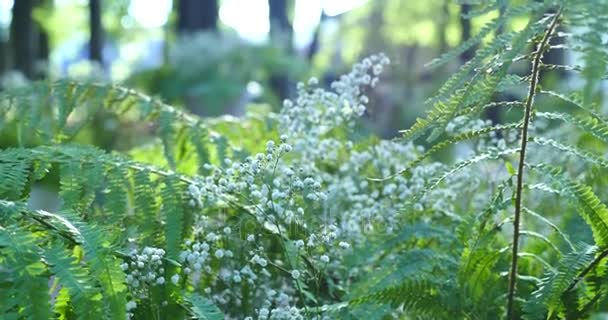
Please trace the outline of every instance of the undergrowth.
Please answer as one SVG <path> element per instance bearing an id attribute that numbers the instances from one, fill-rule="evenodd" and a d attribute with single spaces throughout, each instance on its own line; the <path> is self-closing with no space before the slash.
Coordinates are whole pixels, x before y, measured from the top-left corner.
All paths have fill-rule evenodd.
<path id="1" fill-rule="evenodd" d="M 202 319 L 585 319 L 607 309 L 608 208 L 601 202 L 606 199 L 608 123 L 601 106 L 600 82 L 607 78 L 608 3 L 602 0 L 482 2 L 471 15 L 497 11 L 503 12 L 462 45 L 429 64 L 438 68 L 468 49 L 478 47 L 475 57 L 459 68 L 428 102 L 430 111 L 396 139 L 382 140 L 361 134 L 361 118 L 366 115 L 367 91 L 373 90 L 390 60 L 382 54 L 365 58 L 325 90 L 314 78 L 298 85 L 297 98 L 286 102 L 278 115 L 252 108 L 244 118 L 203 119 L 122 86 L 69 81 L 41 82 L 4 91 L 0 101 L 0 133 L 15 145 L 0 151 L 0 313 L 3 319 L 75 319 L 181 319 L 191 317 Z M 103 113 L 106 127 L 129 128 L 113 132 L 121 147 L 110 152 L 90 145 L 90 127 L 99 117 Z M 35 206 L 35 191 L 57 185 L 58 210 Z M 544 55 L 559 49 L 578 58 L 570 65 L 545 64 Z M 554 85 L 544 77 L 559 69 L 580 80 L 577 86 Z M 488 108 L 500 108 L 505 120 L 496 124 L 482 117 Z M 436 155 L 451 149 L 461 150 L 454 162 L 438 162 Z M 504 22 L 515 17 L 529 21 L 521 29 L 503 29 Z M 523 92 L 520 101 L 500 100 L 508 90 Z"/>

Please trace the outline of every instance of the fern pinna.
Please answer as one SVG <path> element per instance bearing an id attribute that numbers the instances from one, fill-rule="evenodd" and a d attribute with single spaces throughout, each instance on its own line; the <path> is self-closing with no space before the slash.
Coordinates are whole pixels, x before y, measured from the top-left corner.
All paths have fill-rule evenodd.
<path id="1" fill-rule="evenodd" d="M 608 210 L 605 206 L 607 119 L 601 108 L 600 83 L 608 78 L 606 41 L 608 5 L 605 1 L 481 1 L 469 17 L 499 13 L 462 45 L 430 63 L 429 68 L 444 65 L 463 52 L 477 46 L 476 55 L 456 71 L 428 102 L 431 110 L 395 140 L 361 136 L 368 97 L 390 59 L 381 54 L 365 58 L 326 90 L 314 78 L 298 85 L 296 99 L 285 101 L 281 113 L 275 114 L 253 105 L 244 118 L 202 119 L 133 90 L 115 85 L 69 81 L 39 82 L 2 92 L 0 103 L 0 131 L 4 148 L 0 151 L 0 313 L 3 318 L 220 319 L 386 319 L 390 318 L 469 319 L 584 319 L 607 310 L 606 264 L 608 253 Z M 437 162 L 434 156 L 455 146 L 467 151 L 452 163 Z M 577 58 L 566 65 L 550 64 L 545 57 L 559 49 Z M 550 80 L 558 70 L 579 81 L 575 87 L 560 87 Z M 58 199 L 56 207 L 36 203 L 42 191 Z M 500 124 L 482 118 L 488 109 L 500 110 Z M 511 20 L 526 21 L 520 28 L 509 28 Z M 518 95 L 520 100 L 503 100 L 506 92 Z"/>

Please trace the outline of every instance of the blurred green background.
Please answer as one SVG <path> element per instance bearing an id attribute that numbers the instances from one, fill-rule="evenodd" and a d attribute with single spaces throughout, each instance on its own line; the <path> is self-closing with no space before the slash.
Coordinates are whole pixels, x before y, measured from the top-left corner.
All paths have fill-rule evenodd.
<path id="1" fill-rule="evenodd" d="M 314 75 L 326 87 L 360 58 L 371 53 L 385 52 L 393 63 L 378 87 L 367 93 L 371 101 L 365 118 L 369 129 L 382 137 L 391 138 L 424 112 L 424 101 L 450 74 L 471 57 L 473 49 L 463 52 L 449 65 L 434 69 L 426 68 L 425 64 L 476 34 L 483 25 L 498 14 L 494 9 L 483 15 L 483 5 L 473 10 L 473 2 L 446 0 L 412 1 L 404 0 L 120 0 L 0 0 L 0 89 L 23 85 L 33 80 L 70 78 L 121 84 L 159 98 L 170 104 L 204 116 L 243 115 L 249 104 L 264 104 L 270 110 L 278 110 L 285 98 L 294 98 L 296 83 Z M 522 20 L 509 21 L 502 29 L 520 29 L 526 22 Z M 522 92 L 505 92 L 507 99 L 520 99 Z M 500 115 L 490 112 L 487 117 L 498 123 Z M 497 34 L 489 34 L 487 42 Z"/>

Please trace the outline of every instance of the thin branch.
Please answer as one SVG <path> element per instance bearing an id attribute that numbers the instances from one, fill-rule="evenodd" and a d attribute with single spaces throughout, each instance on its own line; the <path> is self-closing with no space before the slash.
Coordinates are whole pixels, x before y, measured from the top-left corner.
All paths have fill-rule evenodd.
<path id="1" fill-rule="evenodd" d="M 516 290 L 518 257 L 518 252 L 520 233 L 520 223 L 522 203 L 522 193 L 524 186 L 523 178 L 526 149 L 528 141 L 528 130 L 531 119 L 533 103 L 539 81 L 540 67 L 543 53 L 547 48 L 550 37 L 557 27 L 560 11 L 554 15 L 550 24 L 537 47 L 533 60 L 529 91 L 525 103 L 525 112 L 523 120 L 523 125 L 521 137 L 521 144 L 518 168 L 516 189 L 513 238 L 512 245 L 512 255 L 507 298 L 507 319 L 515 319 L 514 305 L 514 301 Z"/>

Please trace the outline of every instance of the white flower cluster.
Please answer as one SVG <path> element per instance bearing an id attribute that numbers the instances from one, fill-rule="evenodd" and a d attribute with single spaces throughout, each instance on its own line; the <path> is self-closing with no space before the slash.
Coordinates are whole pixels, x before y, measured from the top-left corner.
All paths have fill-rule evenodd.
<path id="1" fill-rule="evenodd" d="M 126 275 L 126 282 L 133 298 L 142 299 L 149 297 L 149 291 L 150 287 L 164 285 L 166 281 L 165 276 L 165 270 L 163 264 L 163 260 L 165 253 L 164 249 L 149 247 L 145 247 L 140 251 L 132 250 L 127 261 L 123 262 L 120 266 Z M 128 302 L 126 306 L 128 311 L 127 315 L 130 319 L 134 314 L 130 311 L 137 307 L 137 303 L 133 300 Z M 171 281 L 176 285 L 179 280 L 179 275 L 176 274 L 171 277 Z"/>
<path id="2" fill-rule="evenodd" d="M 287 293 L 278 293 L 274 290 L 269 290 L 268 294 L 268 298 L 257 311 L 256 317 L 246 317 L 245 320 L 304 320 L 305 318 L 300 309 L 292 305 L 292 299 Z"/>
<path id="3" fill-rule="evenodd" d="M 133 291 L 137 291 L 147 285 L 163 285 L 165 282 L 164 274 L 165 272 L 162 259 L 164 258 L 165 252 L 163 249 L 149 247 L 145 247 L 139 253 L 135 250 L 132 251 L 130 255 L 130 260 L 121 264 L 121 268 L 126 274 L 126 282 Z"/>
<path id="4" fill-rule="evenodd" d="M 393 233 L 400 224 L 423 211 L 428 216 L 436 215 L 457 216 L 458 195 L 469 192 L 476 197 L 488 199 L 489 195 L 477 191 L 479 184 L 488 182 L 479 174 L 465 169 L 454 175 L 448 176 L 432 190 L 426 190 L 438 175 L 448 169 L 448 165 L 428 161 L 401 173 L 424 152 L 424 148 L 397 140 L 368 143 L 356 143 L 333 134 L 333 129 L 349 129 L 364 112 L 369 99 L 364 94 L 365 87 L 373 87 L 388 61 L 384 55 L 376 55 L 364 60 L 333 84 L 331 92 L 318 87 L 318 79 L 298 86 L 298 99 L 287 101 L 279 119 L 279 132 L 289 134 L 265 143 L 263 151 L 238 161 L 225 159 L 221 165 L 205 165 L 210 175 L 198 178 L 187 188 L 192 208 L 203 208 L 211 214 L 195 215 L 194 240 L 186 240 L 179 258 L 182 273 L 171 278 L 172 283 L 186 283 L 196 289 L 200 289 L 224 310 L 237 309 L 245 299 L 256 308 L 255 314 L 246 319 L 303 319 L 302 313 L 295 303 L 301 304 L 298 283 L 310 285 L 323 276 L 330 277 L 336 285 L 344 285 L 353 277 L 364 276 L 365 267 L 345 269 L 343 261 L 353 248 L 365 243 L 368 232 Z M 471 121 L 464 117 L 448 124 L 448 134 L 454 134 L 488 125 L 484 122 Z M 242 216 L 235 217 L 225 213 L 225 208 L 236 203 L 242 208 Z M 293 263 L 292 256 L 294 247 L 298 257 L 305 257 L 307 264 Z M 238 230 L 236 226 L 242 221 L 254 222 Z M 407 203 L 424 193 L 412 208 Z M 367 179 L 394 176 L 381 182 Z M 497 146 L 501 138 L 497 138 L 489 142 Z M 241 314 L 230 314 L 231 318 L 243 318 Z M 461 178 L 463 174 L 471 175 L 466 179 Z"/>
<path id="5" fill-rule="evenodd" d="M 366 86 L 374 86 L 378 81 L 378 77 L 384 68 L 390 61 L 383 53 L 365 58 L 362 62 L 355 64 L 350 72 L 331 84 L 332 92 L 317 87 L 318 81 L 314 80 L 310 81 L 307 86 L 302 83 L 298 83 L 297 90 L 298 98 L 294 101 L 288 100 L 284 101 L 284 107 L 281 112 L 281 132 L 288 132 L 295 137 L 306 136 L 313 136 L 318 137 L 330 130 L 345 124 L 349 126 L 355 123 L 352 120 L 363 115 L 366 109 L 365 105 L 368 103 L 368 98 L 362 94 L 362 88 Z"/>

